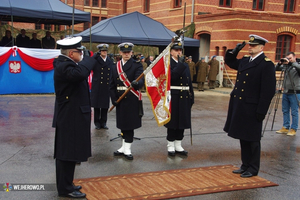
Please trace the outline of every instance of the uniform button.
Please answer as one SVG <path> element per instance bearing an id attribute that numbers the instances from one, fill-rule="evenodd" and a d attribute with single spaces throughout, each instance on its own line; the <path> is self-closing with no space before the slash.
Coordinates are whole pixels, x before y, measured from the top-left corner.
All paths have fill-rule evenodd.
<path id="1" fill-rule="evenodd" d="M 99 82 L 102 84 L 104 82 Z"/>
<path id="2" fill-rule="evenodd" d="M 239 82 L 239 80 L 236 81 Z"/>
<path id="3" fill-rule="evenodd" d="M 239 97 L 239 99 L 242 99 L 242 97 Z"/>
<path id="4" fill-rule="evenodd" d="M 106 79 L 109 80 L 109 78 Z"/>
<path id="5" fill-rule="evenodd" d="M 100 73 L 103 74 L 103 72 Z"/>
<path id="6" fill-rule="evenodd" d="M 182 77 L 179 78 L 182 79 Z"/>
<path id="7" fill-rule="evenodd" d="M 182 98 L 182 96 L 179 97 Z"/>
<path id="8" fill-rule="evenodd" d="M 109 72 L 107 75 L 109 76 Z"/>
<path id="9" fill-rule="evenodd" d="M 240 90 L 243 92 L 244 90 L 245 89 Z"/>
<path id="10" fill-rule="evenodd" d="M 233 96 L 236 97 L 236 95 Z"/>
<path id="11" fill-rule="evenodd" d="M 184 84 L 181 83 L 180 85 L 182 86 Z"/>
<path id="12" fill-rule="evenodd" d="M 246 82 L 247 81 L 242 82 L 245 84 Z"/>
<path id="13" fill-rule="evenodd" d="M 101 68 L 102 70 L 104 69 L 102 68 Z"/>
<path id="14" fill-rule="evenodd" d="M 241 74 L 241 72 L 238 73 Z"/>
<path id="15" fill-rule="evenodd" d="M 100 78 L 103 79 L 103 77 Z"/>
<path id="16" fill-rule="evenodd" d="M 109 84 L 108 82 L 107 85 Z"/>
<path id="17" fill-rule="evenodd" d="M 181 93 L 183 90 L 180 90 Z"/>
<path id="18" fill-rule="evenodd" d="M 107 69 L 110 70 L 110 68 Z"/>
<path id="19" fill-rule="evenodd" d="M 185 97 L 188 98 L 188 96 Z"/>
<path id="20" fill-rule="evenodd" d="M 248 76 L 248 73 L 246 73 L 246 76 Z"/>
<path id="21" fill-rule="evenodd" d="M 66 99 L 68 99 L 68 96 L 66 96 Z"/>
<path id="22" fill-rule="evenodd" d="M 235 89 L 237 90 L 237 86 Z"/>

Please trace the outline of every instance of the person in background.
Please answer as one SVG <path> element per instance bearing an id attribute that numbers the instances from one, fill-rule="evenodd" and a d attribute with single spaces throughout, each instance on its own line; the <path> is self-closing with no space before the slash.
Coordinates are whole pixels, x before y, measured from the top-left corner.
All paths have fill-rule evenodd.
<path id="1" fill-rule="evenodd" d="M 194 75 L 196 75 L 196 69 L 195 64 L 192 60 L 192 56 L 189 56 L 187 62 L 189 67 L 191 79 L 192 82 L 193 80 Z"/>
<path id="2" fill-rule="evenodd" d="M 91 71 L 96 64 L 96 60 L 90 57 L 90 52 L 87 50 L 84 51 L 84 55 L 82 60 L 82 53 L 81 37 L 74 37 L 56 41 L 61 47 L 61 54 L 53 60 L 54 74 L 55 104 L 53 122 L 52 126 L 55 127 L 55 133 L 54 156 L 56 160 L 56 180 L 58 195 L 63 197 L 78 198 L 82 198 L 87 195 L 78 191 L 82 188 L 80 185 L 76 186 L 73 183 L 76 162 L 85 162 L 91 155 L 91 133 L 90 129 L 91 125 L 91 108 L 89 90 L 87 79 Z"/>
<path id="3" fill-rule="evenodd" d="M 197 67 L 198 68 L 197 77 L 198 88 L 197 88 L 199 91 L 203 91 L 204 93 L 204 84 L 206 80 L 206 78 L 208 74 L 208 70 L 209 66 L 208 65 L 205 61 L 205 58 L 203 57 L 200 58 L 202 59 L 197 62 L 195 67 Z"/>
<path id="4" fill-rule="evenodd" d="M 94 120 L 95 128 L 98 129 L 108 129 L 107 124 L 106 126 L 107 120 L 107 116 L 109 105 L 110 96 L 109 91 L 109 84 L 111 77 L 111 71 L 113 63 L 111 59 L 108 56 L 108 51 L 109 45 L 107 44 L 99 44 L 97 47 L 100 51 L 93 55 L 93 58 L 97 60 L 97 64 L 95 68 L 94 66 L 93 73 L 91 93 L 91 105 L 94 109 Z"/>
<path id="5" fill-rule="evenodd" d="M 220 61 L 216 60 L 216 56 L 213 56 L 211 60 L 208 62 L 209 68 L 209 72 L 208 76 L 209 84 L 208 83 L 209 89 L 215 89 L 216 76 L 218 75 L 219 71 L 219 62 Z"/>
<path id="6" fill-rule="evenodd" d="M 283 123 L 283 127 L 279 130 L 275 133 L 281 133 L 286 134 L 289 136 L 295 136 L 298 128 L 298 114 L 300 95 L 300 59 L 297 59 L 294 52 L 287 52 L 286 58 L 282 58 L 280 62 L 276 66 L 276 71 L 280 71 L 284 70 L 284 74 L 283 87 L 284 88 L 282 96 L 282 101 Z M 290 123 L 290 114 L 292 117 L 292 123 Z"/>
<path id="7" fill-rule="evenodd" d="M 261 145 L 260 143 L 262 135 L 262 124 L 272 99 L 274 97 L 276 84 L 275 69 L 273 62 L 268 58 L 265 55 L 263 51 L 265 45 L 268 41 L 264 38 L 257 35 L 251 34 L 250 36 L 248 51 L 251 57 L 245 56 L 240 59 L 236 58 L 240 50 L 245 46 L 245 42 L 237 44 L 236 49 L 228 49 L 225 55 L 225 63 L 231 68 L 237 70 L 236 84 L 230 95 L 230 98 L 226 123 L 225 122 L 224 130 L 231 137 L 240 141 L 242 165 L 238 169 L 231 172 L 238 174 L 243 178 L 247 178 L 258 175 L 260 164 Z"/>
<path id="8" fill-rule="evenodd" d="M 32 39 L 30 41 L 30 48 L 41 48 L 41 42 L 38 38 L 37 40 L 37 33 L 32 33 Z"/>
<path id="9" fill-rule="evenodd" d="M 28 47 L 26 48 L 30 47 L 30 39 L 27 35 L 26 37 L 26 33 L 25 29 L 21 29 L 21 33 L 16 37 L 16 46 L 21 47 Z"/>
<path id="10" fill-rule="evenodd" d="M 42 37 L 42 48 L 45 49 L 55 49 L 55 40 L 51 35 L 50 31 L 48 31 L 47 30 L 46 35 L 43 39 Z"/>
<path id="11" fill-rule="evenodd" d="M 145 70 L 148 66 L 146 62 L 145 63 L 145 58 L 142 54 L 141 56 L 141 60 L 140 61 L 143 67 L 143 70 Z M 145 86 L 144 84 L 141 90 L 143 92 L 145 92 Z"/>
<path id="12" fill-rule="evenodd" d="M 14 40 L 14 45 L 16 45 L 14 38 L 13 38 L 10 30 L 6 30 L 5 35 L 4 37 L 3 35 L 1 42 L 0 41 L 0 46 L 8 47 L 12 47 L 13 46 L 13 42 Z"/>

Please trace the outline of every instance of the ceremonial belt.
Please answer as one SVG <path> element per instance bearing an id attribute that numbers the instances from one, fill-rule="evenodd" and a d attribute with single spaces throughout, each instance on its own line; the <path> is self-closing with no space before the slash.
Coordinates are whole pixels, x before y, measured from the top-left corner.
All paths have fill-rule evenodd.
<path id="1" fill-rule="evenodd" d="M 124 86 L 119 86 L 118 85 L 117 90 L 127 90 L 128 88 Z"/>
<path id="2" fill-rule="evenodd" d="M 170 86 L 170 89 L 181 90 L 189 90 L 189 86 Z"/>
<path id="3" fill-rule="evenodd" d="M 122 67 L 121 60 L 117 62 L 117 71 L 120 79 L 123 83 L 124 84 L 126 89 L 124 90 L 126 90 L 131 86 L 131 82 L 127 79 L 126 73 L 124 72 Z M 142 96 L 141 93 L 141 92 L 136 90 L 133 88 L 132 87 L 130 91 L 136 96 L 137 96 L 137 97 L 140 101 Z M 123 88 L 122 89 L 123 91 Z"/>

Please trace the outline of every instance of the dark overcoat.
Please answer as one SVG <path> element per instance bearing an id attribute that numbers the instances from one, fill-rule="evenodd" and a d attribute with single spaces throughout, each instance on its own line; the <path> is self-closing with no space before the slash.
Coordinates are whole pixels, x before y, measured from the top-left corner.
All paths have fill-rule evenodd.
<path id="1" fill-rule="evenodd" d="M 116 124 L 118 129 L 125 130 L 132 130 L 141 127 L 141 118 L 139 115 L 139 99 L 130 91 L 119 103 L 116 107 Z M 130 82 L 137 79 L 143 72 L 143 68 L 142 64 L 138 61 L 133 60 L 133 58 L 130 58 L 123 67 L 123 71 L 124 71 L 127 77 Z M 119 78 L 117 70 L 116 65 L 113 65 L 112 72 L 112 77 L 110 83 L 110 89 L 111 101 L 116 102 L 121 95 L 126 91 L 124 90 L 118 90 L 118 87 L 125 87 L 123 83 Z M 144 84 L 144 78 L 141 78 L 138 83 L 140 89 Z"/>
<path id="2" fill-rule="evenodd" d="M 106 63 L 98 53 L 93 56 L 97 61 L 97 65 L 94 67 L 93 72 L 92 84 L 91 93 L 91 106 L 95 108 L 109 108 L 110 93 L 109 92 L 109 84 L 111 77 L 111 71 L 113 63 L 109 57 L 106 58 Z"/>
<path id="3" fill-rule="evenodd" d="M 264 55 L 263 53 L 251 62 L 249 62 L 249 57 L 245 56 L 241 59 L 236 59 L 236 56 L 232 55 L 228 50 L 225 56 L 225 63 L 230 67 L 237 70 L 236 84 L 230 95 L 230 98 L 227 119 L 225 124 L 224 131 L 227 132 L 230 137 L 247 141 L 261 141 L 262 121 L 257 120 L 256 115 L 258 113 L 264 115 L 267 113 L 270 103 L 275 93 L 276 80 L 275 75 L 275 68 L 273 62 Z"/>
<path id="4" fill-rule="evenodd" d="M 208 74 L 208 67 L 209 67 L 207 63 L 205 62 L 199 61 L 196 63 L 196 67 L 198 67 L 197 77 L 197 81 L 198 83 L 201 82 L 205 82 L 206 80 L 206 78 Z"/>
<path id="5" fill-rule="evenodd" d="M 171 86 L 189 86 L 189 90 L 185 90 L 171 89 L 171 118 L 170 122 L 165 125 L 165 127 L 173 129 L 187 129 L 191 128 L 191 108 L 194 101 L 194 95 L 190 73 L 188 65 L 185 63 L 176 62 L 175 60 L 171 58 Z"/>
<path id="6" fill-rule="evenodd" d="M 53 61 L 54 70 L 54 83 L 56 98 L 53 124 L 55 128 L 55 137 L 54 158 L 66 161 L 84 162 L 91 156 L 91 138 L 90 134 L 91 118 L 91 110 L 89 88 L 87 80 L 91 70 L 97 62 L 94 58 L 87 57 L 77 64 L 72 60 L 66 56 L 61 55 Z"/>

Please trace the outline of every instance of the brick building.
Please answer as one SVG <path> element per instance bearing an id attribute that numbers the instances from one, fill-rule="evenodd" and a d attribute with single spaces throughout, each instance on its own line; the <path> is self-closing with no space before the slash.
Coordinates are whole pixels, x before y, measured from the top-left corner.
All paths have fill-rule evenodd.
<path id="1" fill-rule="evenodd" d="M 300 40 L 299 36 L 300 24 L 300 0 L 184 0 L 87 0 L 76 0 L 75 8 L 91 13 L 91 21 L 93 25 L 102 20 L 122 14 L 137 11 L 141 12 L 149 17 L 162 23 L 171 30 L 174 31 L 183 27 L 183 21 L 186 27 L 191 24 L 195 24 L 194 37 L 200 40 L 200 56 L 224 55 L 226 49 L 235 47 L 236 43 L 248 40 L 248 35 L 252 33 L 257 34 L 269 40 L 264 50 L 265 54 L 274 62 L 285 56 L 286 51 L 294 51 L 299 58 L 300 56 Z M 55 31 L 64 30 L 64 26 L 29 24 L 22 23 L 22 28 L 40 28 Z M 75 29 L 81 31 L 89 27 L 89 23 L 75 25 Z M 60 0 L 68 5 L 73 6 L 73 0 Z M 246 48 L 241 51 L 241 55 L 248 53 Z M 15 22 L 13 26 L 19 26 Z M 186 2 L 186 9 L 183 7 Z M 186 14 L 184 20 L 184 10 Z"/>

